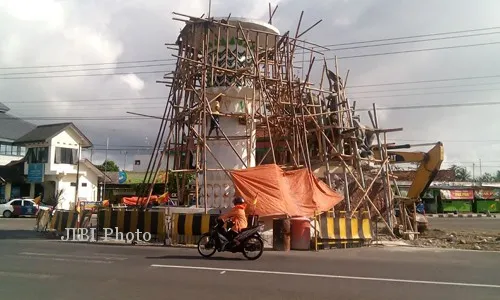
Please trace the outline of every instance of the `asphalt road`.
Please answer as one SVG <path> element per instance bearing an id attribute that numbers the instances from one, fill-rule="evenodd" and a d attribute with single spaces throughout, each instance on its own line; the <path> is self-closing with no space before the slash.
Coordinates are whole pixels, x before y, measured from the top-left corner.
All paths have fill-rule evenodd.
<path id="1" fill-rule="evenodd" d="M 444 299 L 497 299 L 500 294 L 500 253 L 400 247 L 349 249 L 315 252 L 278 252 L 266 251 L 259 261 L 245 261 L 242 255 L 217 253 L 213 259 L 201 259 L 194 249 L 108 245 L 98 244 L 81 244 L 42 239 L 31 231 L 13 229 L 12 224 L 5 226 L 10 220 L 0 220 L 0 299 L 46 300 L 89 299 L 195 299 L 295 299 L 395 299 L 399 300 Z"/>

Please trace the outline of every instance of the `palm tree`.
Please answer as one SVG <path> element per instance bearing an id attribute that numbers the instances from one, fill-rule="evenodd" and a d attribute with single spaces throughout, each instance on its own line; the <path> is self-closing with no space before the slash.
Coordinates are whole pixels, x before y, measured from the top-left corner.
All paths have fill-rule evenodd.
<path id="1" fill-rule="evenodd" d="M 456 180 L 459 181 L 471 181 L 472 177 L 470 173 L 465 167 L 460 166 L 456 165 L 452 165 L 450 169 L 454 171 Z"/>

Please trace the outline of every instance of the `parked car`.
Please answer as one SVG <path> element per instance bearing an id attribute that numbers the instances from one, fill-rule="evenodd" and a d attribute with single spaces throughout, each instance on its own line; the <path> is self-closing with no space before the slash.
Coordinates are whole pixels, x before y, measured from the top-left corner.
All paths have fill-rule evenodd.
<path id="1" fill-rule="evenodd" d="M 35 216 L 39 208 L 37 204 L 35 203 L 33 199 L 21 199 L 13 199 L 4 204 L 0 204 L 0 215 L 6 218 L 21 216 Z"/>

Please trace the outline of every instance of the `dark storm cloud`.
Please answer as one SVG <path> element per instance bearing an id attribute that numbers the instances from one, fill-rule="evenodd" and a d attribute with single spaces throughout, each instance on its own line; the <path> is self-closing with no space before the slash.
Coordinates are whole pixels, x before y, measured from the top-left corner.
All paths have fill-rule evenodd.
<path id="1" fill-rule="evenodd" d="M 172 58 L 164 43 L 174 42 L 183 23 L 172 20 L 172 11 L 198 16 L 207 12 L 207 1 L 172 1 L 156 0 L 103 1 L 52 0 L 14 1 L 0 0 L 0 36 L 4 37 L 0 49 L 0 67 L 41 65 L 77 64 Z M 430 1 L 334 0 L 312 1 L 284 0 L 271 2 L 280 5 L 273 22 L 282 32 L 289 30 L 294 33 L 301 10 L 305 11 L 302 29 L 306 28 L 321 18 L 323 22 L 305 36 L 309 40 L 323 45 L 410 35 L 499 26 L 496 13 L 500 8 L 498 1 L 469 2 L 464 0 Z M 125 113 L 131 111 L 160 116 L 165 99 L 147 101 L 87 102 L 61 104 L 62 100 L 148 97 L 168 96 L 168 88 L 154 82 L 164 74 L 141 74 L 140 71 L 172 70 L 174 66 L 157 66 L 144 68 L 91 71 L 77 73 L 109 73 L 130 71 L 129 76 L 104 76 L 11 80 L 0 80 L 0 101 L 11 102 L 12 113 L 22 116 L 44 116 L 55 117 L 74 116 L 131 117 Z M 500 63 L 497 53 L 500 45 L 339 60 L 341 76 L 350 70 L 348 86 L 378 83 L 500 74 L 497 70 Z M 392 136 L 399 139 L 435 141 L 444 139 L 447 159 L 466 161 L 478 160 L 493 161 L 496 157 L 491 144 L 446 142 L 446 140 L 480 140 L 495 139 L 500 123 L 496 117 L 499 111 L 498 105 L 492 107 L 379 111 L 380 122 L 385 127 L 404 127 L 405 132 Z M 445 89 L 378 93 L 360 93 L 366 91 L 433 86 L 454 85 L 459 87 L 445 90 L 477 89 L 459 85 L 479 83 L 479 80 L 419 85 L 390 86 L 349 89 L 348 96 L 358 101 L 358 107 L 369 107 L 373 101 L 379 106 L 493 101 L 499 96 L 499 91 L 396 97 L 386 97 L 367 99 L 361 97 L 444 91 Z M 152 120 L 130 121 L 74 121 L 97 144 L 105 144 L 106 137 L 111 136 L 111 145 L 143 145 L 146 138 L 154 142 L 159 122 Z M 489 36 L 327 52 L 326 57 L 354 55 L 499 41 L 500 35 Z M 231 1 L 213 0 L 212 15 L 219 16 L 227 15 L 266 19 L 268 14 L 268 1 Z M 318 81 L 321 64 L 318 60 L 312 79 Z M 52 101 L 30 105 L 20 103 L 33 100 Z M 117 152 L 109 154 L 121 162 L 121 155 Z M 100 152 L 93 157 L 102 160 Z M 14 70 L 13 72 L 25 72 L 31 70 Z M 333 68 L 333 61 L 329 60 L 329 67 Z"/>

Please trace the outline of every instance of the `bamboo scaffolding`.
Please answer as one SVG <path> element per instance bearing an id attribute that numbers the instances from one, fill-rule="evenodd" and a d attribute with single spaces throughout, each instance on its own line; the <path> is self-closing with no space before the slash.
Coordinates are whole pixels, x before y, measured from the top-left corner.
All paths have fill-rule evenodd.
<path id="1" fill-rule="evenodd" d="M 345 92 L 349 70 L 342 82 L 339 76 L 339 66 L 336 58 L 334 68 L 336 78 L 330 78 L 331 72 L 321 51 L 327 48 L 299 39 L 318 25 L 321 20 L 304 30 L 300 28 L 304 20 L 304 12 L 301 12 L 295 31 L 282 34 L 251 28 L 244 28 L 242 22 L 230 18 L 217 20 L 172 13 L 176 16 L 189 18 L 181 21 L 186 23 L 177 40 L 176 69 L 169 74 L 171 89 L 155 144 L 154 149 L 163 148 L 168 159 L 172 148 L 174 158 L 171 172 L 181 174 L 195 174 L 195 194 L 198 206 L 199 198 L 203 198 L 203 205 L 207 210 L 209 194 L 207 172 L 223 172 L 230 178 L 230 170 L 223 167 L 221 155 L 209 147 L 208 142 L 230 147 L 244 168 L 260 165 L 272 154 L 272 163 L 279 165 L 284 169 L 308 168 L 313 171 L 318 164 L 325 168 L 324 179 L 331 188 L 339 188 L 331 175 L 331 163 L 338 165 L 342 170 L 342 178 L 337 178 L 344 184 L 346 210 L 352 212 L 361 207 L 365 207 L 380 216 L 391 233 L 393 229 L 391 207 L 393 200 L 389 180 L 395 181 L 387 157 L 387 142 L 382 143 L 382 133 L 385 141 L 388 130 L 380 129 L 374 108 L 375 117 L 373 121 L 377 143 L 382 159 L 378 160 L 368 157 L 361 157 L 358 136 L 361 129 L 355 126 L 355 103 L 351 106 Z M 222 138 L 208 137 L 207 124 L 212 115 L 211 104 L 220 96 L 243 102 L 243 109 L 231 112 L 221 112 L 220 118 L 240 119 L 242 128 L 238 134 L 231 134 L 230 128 L 219 127 Z M 375 184 L 383 182 L 386 211 L 382 211 L 369 196 Z M 295 76 L 294 60 L 298 49 L 302 49 L 302 55 L 310 54 L 309 67 L 301 69 L 303 79 Z M 154 182 L 157 174 L 156 168 L 163 159 L 159 152 L 151 160 L 144 182 Z M 323 66 L 319 86 L 310 81 L 318 52 L 322 56 Z M 377 170 L 368 187 L 364 181 L 371 163 L 377 165 Z M 349 182 L 362 192 L 362 197 L 356 200 L 350 196 Z M 183 196 L 188 183 L 184 175 L 182 180 L 178 182 L 179 195 Z M 268 144 L 263 151 L 256 154 L 257 143 L 263 141 Z M 207 164 L 207 152 L 217 163 L 209 168 Z M 247 93 L 233 95 L 235 89 L 247 88 Z M 276 11 L 269 6 L 269 25 Z M 189 166 L 192 157 L 194 169 Z M 170 130 L 165 141 L 166 130 Z M 238 153 L 239 144 L 243 150 Z"/>

